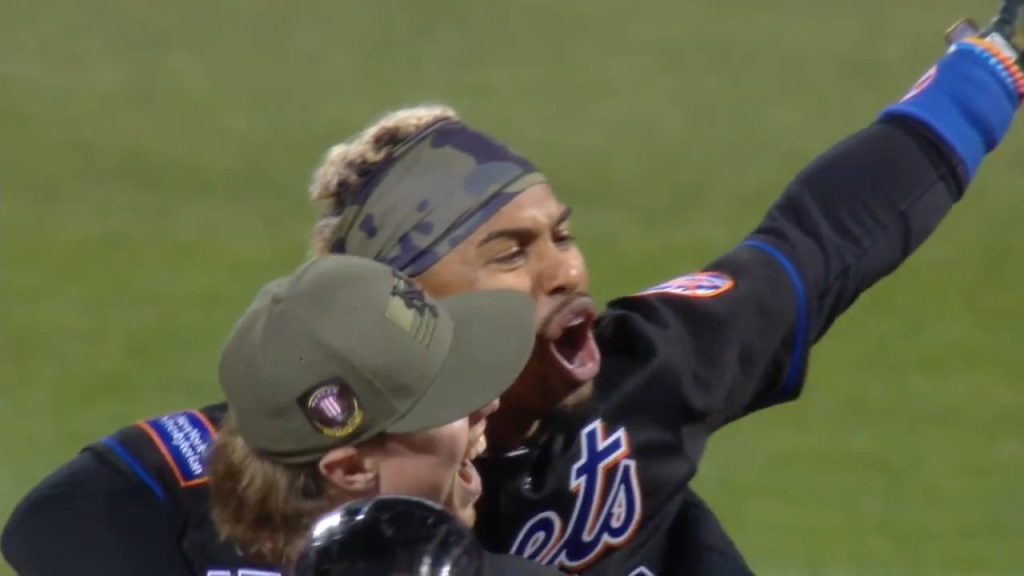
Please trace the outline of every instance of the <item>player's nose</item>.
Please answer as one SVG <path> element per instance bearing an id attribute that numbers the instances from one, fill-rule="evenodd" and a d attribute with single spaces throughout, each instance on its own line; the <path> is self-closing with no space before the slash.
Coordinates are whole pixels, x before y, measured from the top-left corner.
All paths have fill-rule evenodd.
<path id="1" fill-rule="evenodd" d="M 570 294 L 581 291 L 583 287 L 583 271 L 578 258 L 573 253 L 556 250 L 551 250 L 546 253 L 539 272 L 539 288 L 544 295 L 557 296 Z"/>

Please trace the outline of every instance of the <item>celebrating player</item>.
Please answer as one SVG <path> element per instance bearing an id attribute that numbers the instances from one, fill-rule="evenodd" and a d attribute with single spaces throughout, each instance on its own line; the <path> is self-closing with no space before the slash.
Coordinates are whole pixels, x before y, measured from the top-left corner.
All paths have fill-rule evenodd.
<path id="1" fill-rule="evenodd" d="M 474 506 L 482 488 L 471 460 L 485 449 L 486 418 L 497 406 L 499 397 L 520 372 L 530 354 L 534 332 L 531 300 L 517 291 L 485 291 L 434 301 L 404 276 L 379 263 L 351 256 L 329 255 L 306 264 L 292 276 L 267 284 L 236 326 L 221 356 L 220 382 L 230 409 L 209 457 L 212 514 L 221 532 L 250 556 L 274 565 L 291 566 L 317 517 L 346 502 L 388 494 L 411 495 L 437 502 L 468 526 L 475 522 Z M 485 555 L 484 566 L 513 564 L 518 574 L 540 573 L 544 567 L 519 558 Z M 411 536 L 423 527 L 407 526 Z"/>
<path id="2" fill-rule="evenodd" d="M 439 297 L 485 289 L 512 288 L 534 297 L 538 330 L 532 357 L 487 426 L 491 454 L 481 466 L 486 489 L 476 530 L 491 550 L 513 553 L 573 573 L 596 575 L 744 574 L 750 571 L 707 507 L 689 488 L 709 435 L 727 423 L 759 409 L 797 397 L 803 385 L 810 348 L 859 295 L 902 263 L 930 234 L 965 191 L 984 158 L 1004 137 L 1020 104 L 1024 78 L 1005 34 L 986 33 L 957 41 L 906 97 L 884 110 L 877 121 L 832 148 L 800 172 L 753 232 L 729 252 L 704 268 L 615 301 L 598 317 L 589 295 L 586 268 L 569 230 L 569 211 L 530 162 L 441 108 L 412 109 L 391 115 L 328 154 L 314 182 L 313 195 L 326 209 L 314 235 L 318 253 L 345 253 L 377 259 L 410 274 L 430 294 Z M 74 505 L 85 518 L 100 517 L 108 525 L 129 524 L 145 513 L 149 546 L 180 556 L 179 564 L 239 566 L 245 561 L 210 541 L 200 460 L 188 459 L 213 432 L 186 413 L 131 427 L 94 447 L 28 495 L 6 530 L 5 552 L 15 565 L 55 566 L 46 556 L 58 520 L 44 513 Z M 158 432 L 167 420 L 185 425 L 196 440 L 180 448 Z M 100 539 L 140 542 L 139 534 L 121 531 Z M 103 492 L 108 502 L 80 503 L 87 492 Z M 112 549 L 113 543 L 97 542 L 82 555 Z M 130 498 L 135 505 L 130 514 L 118 508 Z"/>

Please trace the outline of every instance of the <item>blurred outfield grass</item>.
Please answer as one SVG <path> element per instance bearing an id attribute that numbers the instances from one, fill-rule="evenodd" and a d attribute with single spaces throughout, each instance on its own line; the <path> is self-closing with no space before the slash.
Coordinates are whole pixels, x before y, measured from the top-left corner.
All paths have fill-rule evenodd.
<path id="1" fill-rule="evenodd" d="M 313 213 L 304 196 L 309 176 L 323 151 L 391 108 L 427 100 L 450 102 L 473 124 L 493 132 L 537 161 L 576 209 L 575 226 L 590 263 L 595 293 L 604 300 L 697 267 L 739 241 L 795 172 L 831 143 L 871 121 L 882 107 L 900 96 L 943 50 L 941 32 L 960 15 L 988 18 L 994 2 L 939 0 L 930 2 L 694 1 L 337 2 L 89 0 L 16 0 L 0 4 L 0 434 L 0 521 L 31 485 L 90 441 L 137 418 L 218 400 L 215 359 L 229 329 L 264 280 L 288 272 L 304 258 Z M 804 398 L 734 425 L 713 440 L 698 485 L 760 574 L 1024 574 L 1024 443 L 1021 338 L 1024 246 L 1019 220 L 1024 211 L 1024 127 L 1018 126 L 942 230 L 900 272 L 862 299 L 816 350 Z"/>

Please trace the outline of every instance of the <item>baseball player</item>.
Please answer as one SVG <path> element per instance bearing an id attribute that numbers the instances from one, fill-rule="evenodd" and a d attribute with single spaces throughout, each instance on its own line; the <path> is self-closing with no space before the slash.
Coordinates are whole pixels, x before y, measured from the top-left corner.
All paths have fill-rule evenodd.
<path id="1" fill-rule="evenodd" d="M 796 398 L 803 385 L 810 348 L 861 293 L 894 270 L 924 241 L 963 194 L 985 158 L 1005 136 L 1020 105 L 1024 82 L 1005 16 L 970 38 L 959 35 L 949 50 L 904 98 L 883 110 L 876 121 L 824 153 L 799 173 L 751 234 L 706 267 L 612 302 L 599 317 L 589 297 L 586 268 L 569 230 L 569 211 L 530 162 L 441 108 L 414 109 L 390 116 L 326 155 L 312 190 L 326 208 L 313 236 L 319 253 L 346 253 L 380 260 L 414 277 L 426 292 L 438 297 L 488 288 L 514 288 L 533 296 L 539 327 L 533 356 L 488 423 L 489 457 L 480 466 L 486 489 L 476 529 L 489 550 L 513 553 L 573 573 L 597 575 L 747 574 L 750 570 L 706 505 L 689 487 L 709 435 L 727 423 L 759 409 Z M 45 515 L 69 507 L 115 531 L 88 546 L 68 544 L 67 549 L 92 558 L 143 539 L 132 522 L 145 522 L 145 545 L 164 558 L 178 558 L 179 575 L 201 565 L 246 566 L 246 561 L 210 538 L 202 459 L 188 459 L 215 433 L 193 411 L 133 426 L 96 445 L 34 490 L 17 509 L 4 534 L 4 552 L 13 565 L 37 567 L 35 574 L 59 574 L 45 551 L 58 521 Z M 186 423 L 195 440 L 175 452 L 156 431 L 165 422 Z"/>
<path id="2" fill-rule="evenodd" d="M 291 566 L 317 517 L 346 502 L 391 494 L 415 496 L 437 502 L 467 527 L 473 525 L 482 483 L 472 461 L 485 447 L 486 417 L 495 411 L 499 397 L 518 375 L 531 353 L 534 331 L 531 300 L 515 291 L 481 291 L 435 301 L 400 273 L 372 260 L 331 254 L 307 263 L 291 276 L 266 285 L 238 323 L 222 352 L 219 380 L 231 410 L 208 458 L 212 515 L 221 533 L 249 556 L 275 565 Z M 495 566 L 515 565 L 521 574 L 558 573 L 518 557 L 486 555 L 480 561 Z M 423 525 L 389 526 L 393 538 L 416 540 Z M 396 561 L 424 551 L 387 548 L 376 551 Z M 365 561 L 369 551 L 349 558 L 354 563 Z"/>

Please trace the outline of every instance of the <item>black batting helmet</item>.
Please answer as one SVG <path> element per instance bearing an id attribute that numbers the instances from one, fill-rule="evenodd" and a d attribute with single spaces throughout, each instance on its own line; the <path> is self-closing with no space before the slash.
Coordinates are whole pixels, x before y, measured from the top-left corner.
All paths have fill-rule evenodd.
<path id="1" fill-rule="evenodd" d="M 309 539 L 299 556 L 294 571 L 294 576 L 481 576 L 483 552 L 471 530 L 436 504 L 422 499 L 407 497 L 379 497 L 374 499 L 355 501 L 321 517 L 310 532 Z"/>

